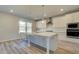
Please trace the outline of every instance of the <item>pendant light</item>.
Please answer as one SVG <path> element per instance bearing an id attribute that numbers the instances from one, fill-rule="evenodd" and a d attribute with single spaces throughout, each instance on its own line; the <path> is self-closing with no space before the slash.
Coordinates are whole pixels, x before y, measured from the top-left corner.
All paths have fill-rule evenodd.
<path id="1" fill-rule="evenodd" d="M 44 18 L 46 17 L 45 10 L 45 5 L 43 5 L 41 6 L 43 11 L 42 12 L 42 23 L 44 23 Z"/>

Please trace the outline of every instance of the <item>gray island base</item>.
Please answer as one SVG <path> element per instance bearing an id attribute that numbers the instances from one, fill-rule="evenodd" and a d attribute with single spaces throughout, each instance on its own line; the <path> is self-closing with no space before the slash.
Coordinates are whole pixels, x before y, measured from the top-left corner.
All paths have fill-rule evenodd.
<path id="1" fill-rule="evenodd" d="M 49 54 L 51 50 L 52 51 L 54 52 L 57 48 L 58 47 L 58 43 L 57 34 L 52 32 L 45 32 L 43 33 L 36 33 L 28 34 L 29 38 L 28 36 L 28 45 L 29 47 L 31 43 L 35 44 L 42 47 L 46 48 L 46 53 Z"/>

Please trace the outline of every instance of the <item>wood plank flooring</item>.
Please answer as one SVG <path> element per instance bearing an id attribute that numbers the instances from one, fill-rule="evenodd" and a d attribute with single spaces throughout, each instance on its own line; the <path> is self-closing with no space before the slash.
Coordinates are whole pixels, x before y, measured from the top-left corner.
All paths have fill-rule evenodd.
<path id="1" fill-rule="evenodd" d="M 1 42 L 0 45 L 0 54 L 41 54 L 42 52 L 42 54 L 46 53 L 46 52 L 36 47 L 30 46 L 32 47 L 27 47 L 27 41 L 23 40 L 11 40 L 13 41 Z"/>
<path id="2" fill-rule="evenodd" d="M 28 47 L 27 45 L 27 41 L 25 40 L 11 40 L 13 41 L 1 42 L 0 45 L 0 54 L 46 54 L 46 52 L 45 51 L 38 48 L 34 46 L 32 46 Z M 79 54 L 79 44 L 74 43 L 65 41 L 61 41 L 60 39 L 58 46 L 59 44 L 58 49 L 53 53 L 56 54 Z"/>
<path id="3" fill-rule="evenodd" d="M 58 49 L 53 53 L 60 54 L 79 54 L 79 44 L 67 41 L 60 40 L 59 43 Z"/>

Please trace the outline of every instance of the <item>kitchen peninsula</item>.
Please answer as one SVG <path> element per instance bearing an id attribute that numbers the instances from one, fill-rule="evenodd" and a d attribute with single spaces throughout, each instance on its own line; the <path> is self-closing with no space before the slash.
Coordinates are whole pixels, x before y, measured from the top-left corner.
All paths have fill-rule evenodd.
<path id="1" fill-rule="evenodd" d="M 43 32 L 39 33 L 35 33 L 29 34 L 29 38 L 28 41 L 30 45 L 31 42 L 42 47 L 46 48 L 46 53 L 50 53 L 50 50 L 54 52 L 57 48 L 57 42 L 58 42 L 57 38 L 57 34 L 52 32 Z"/>

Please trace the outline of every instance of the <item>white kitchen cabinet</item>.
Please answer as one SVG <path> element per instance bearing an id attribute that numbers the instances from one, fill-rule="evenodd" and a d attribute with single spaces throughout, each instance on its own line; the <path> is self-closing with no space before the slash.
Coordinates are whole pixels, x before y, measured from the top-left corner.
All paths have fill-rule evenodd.
<path id="1" fill-rule="evenodd" d="M 72 14 L 69 14 L 65 15 L 66 24 L 69 23 L 73 22 L 72 17 L 73 17 Z"/>
<path id="2" fill-rule="evenodd" d="M 66 20 L 65 20 L 64 16 L 60 16 L 62 17 L 57 17 L 52 19 L 53 21 L 53 31 L 57 33 L 61 32 L 65 32 L 64 28 L 65 30 L 65 24 Z"/>
<path id="3" fill-rule="evenodd" d="M 79 22 L 79 12 L 74 12 L 76 13 L 72 13 L 72 21 L 75 22 Z"/>
<path id="4" fill-rule="evenodd" d="M 58 17 L 52 19 L 53 21 L 53 31 L 57 33 L 66 33 L 67 24 L 72 22 L 72 14 L 68 14 Z"/>
<path id="5" fill-rule="evenodd" d="M 71 23 L 72 21 L 72 14 L 68 14 L 66 15 L 54 18 L 53 19 L 53 27 L 66 27 L 67 22 L 68 23 Z"/>
<path id="6" fill-rule="evenodd" d="M 54 18 L 53 21 L 53 27 L 65 27 L 66 19 L 65 18 L 67 17 L 63 16 L 59 16 L 61 17 Z"/>

